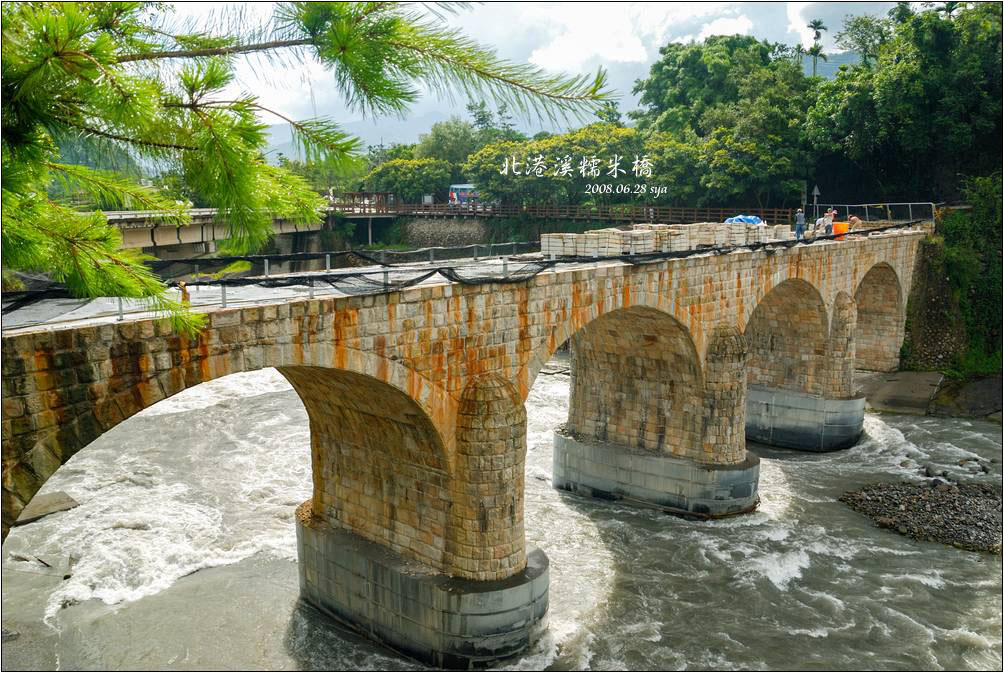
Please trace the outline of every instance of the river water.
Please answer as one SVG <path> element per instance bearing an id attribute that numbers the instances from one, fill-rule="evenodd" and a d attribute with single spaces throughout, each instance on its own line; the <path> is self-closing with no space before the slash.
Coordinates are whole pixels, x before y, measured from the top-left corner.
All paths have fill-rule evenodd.
<path id="1" fill-rule="evenodd" d="M 913 540 L 879 528 L 835 500 L 842 492 L 874 481 L 917 479 L 921 465 L 1001 486 L 1000 462 L 993 462 L 990 474 L 972 475 L 958 463 L 962 458 L 1001 459 L 1001 426 L 972 420 L 866 415 L 866 437 L 853 449 L 829 454 L 807 454 L 749 446 L 761 455 L 760 508 L 755 514 L 714 522 L 694 522 L 556 491 L 550 485 L 552 429 L 566 419 L 569 376 L 560 372 L 540 375 L 527 401 L 526 540 L 547 552 L 551 562 L 549 630 L 529 653 L 505 665 L 506 669 L 1001 669 L 1001 558 Z M 294 508 L 309 496 L 309 438 L 306 413 L 296 394 L 274 369 L 230 376 L 181 393 L 124 422 L 74 457 L 50 479 L 42 491 L 67 491 L 81 506 L 13 530 L 4 546 L 3 625 L 21 631 L 21 638 L 5 645 L 4 668 L 394 668 L 420 667 L 339 631 L 296 603 Z M 31 556 L 75 559 L 69 580 L 39 575 Z"/>

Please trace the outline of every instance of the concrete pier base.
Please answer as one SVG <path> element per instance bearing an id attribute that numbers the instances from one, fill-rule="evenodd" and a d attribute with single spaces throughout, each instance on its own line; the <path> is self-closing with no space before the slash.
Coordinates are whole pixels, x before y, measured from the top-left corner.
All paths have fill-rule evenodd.
<path id="1" fill-rule="evenodd" d="M 750 454 L 745 462 L 734 465 L 703 465 L 691 460 L 657 455 L 618 445 L 578 439 L 565 433 L 562 427 L 554 432 L 553 484 L 556 488 L 578 492 L 597 497 L 632 498 L 656 505 L 701 515 L 719 516 L 750 511 L 758 503 L 759 458 Z"/>
<path id="2" fill-rule="evenodd" d="M 824 452 L 848 448 L 857 442 L 863 430 L 865 398 L 843 399 L 830 399 L 798 392 L 757 385 L 747 385 L 746 435 L 748 439 L 765 444 L 808 451 Z"/>
<path id="3" fill-rule="evenodd" d="M 548 603 L 549 563 L 545 553 L 534 547 L 527 547 L 527 568 L 506 580 L 480 582 L 451 578 L 349 532 L 331 527 L 318 519 L 297 517 L 297 537 L 301 598 L 359 632 L 423 662 L 438 667 L 467 669 L 484 666 L 526 650 L 546 626 Z"/>

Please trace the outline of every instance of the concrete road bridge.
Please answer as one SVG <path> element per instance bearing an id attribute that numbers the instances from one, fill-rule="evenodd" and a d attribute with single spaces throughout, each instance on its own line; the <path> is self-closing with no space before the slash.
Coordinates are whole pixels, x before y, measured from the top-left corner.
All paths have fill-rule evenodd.
<path id="1" fill-rule="evenodd" d="M 697 517 L 747 512 L 757 505 L 758 459 L 746 451 L 746 439 L 810 450 L 829 450 L 853 445 L 862 431 L 863 401 L 853 388 L 853 369 L 896 369 L 920 231 L 903 230 L 794 247 L 701 254 L 636 266 L 619 261 L 558 266 L 520 283 L 470 285 L 437 281 L 388 294 L 263 300 L 259 305 L 208 310 L 208 327 L 195 339 L 173 333 L 166 321 L 145 317 L 6 331 L 3 337 L 3 522 L 5 532 L 48 477 L 93 439 L 143 409 L 190 387 L 232 373 L 275 367 L 289 380 L 309 413 L 313 494 L 296 512 L 303 598 L 386 643 L 433 664 L 467 667 L 526 649 L 548 607 L 548 561 L 543 552 L 524 544 L 525 399 L 540 369 L 566 340 L 571 343 L 571 393 L 567 423 L 555 432 L 554 485 L 588 494 L 631 498 Z"/>

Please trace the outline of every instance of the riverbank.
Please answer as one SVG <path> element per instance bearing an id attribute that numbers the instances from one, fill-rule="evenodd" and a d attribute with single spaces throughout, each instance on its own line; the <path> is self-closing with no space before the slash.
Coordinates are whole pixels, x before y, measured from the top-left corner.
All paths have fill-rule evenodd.
<path id="1" fill-rule="evenodd" d="M 947 378 L 939 372 L 900 371 L 887 373 L 859 371 L 855 372 L 855 382 L 866 399 L 866 410 L 878 412 L 965 418 L 980 418 L 1000 423 L 1002 411 L 1002 379 L 1000 375 L 979 377 L 962 381 Z"/>

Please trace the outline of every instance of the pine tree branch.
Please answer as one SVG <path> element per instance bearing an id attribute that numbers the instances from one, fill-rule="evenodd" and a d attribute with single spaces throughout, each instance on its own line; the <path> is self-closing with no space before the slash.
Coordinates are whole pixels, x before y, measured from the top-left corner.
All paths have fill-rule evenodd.
<path id="1" fill-rule="evenodd" d="M 540 97 L 563 102 L 591 102 L 596 101 L 596 94 L 589 92 L 578 93 L 569 95 L 559 93 L 536 87 L 528 83 L 472 64 L 461 59 L 452 58 L 441 52 L 425 49 L 413 44 L 391 41 L 387 43 L 397 48 L 414 52 L 429 60 L 443 63 L 453 68 L 469 70 L 484 80 L 498 82 L 536 97 Z"/>
<path id="2" fill-rule="evenodd" d="M 174 149 L 184 151 L 196 151 L 199 149 L 194 146 L 181 145 L 165 143 L 128 137 L 115 134 L 90 127 L 65 119 L 60 120 L 68 125 L 90 134 L 110 139 L 153 148 Z"/>
<path id="3" fill-rule="evenodd" d="M 281 48 L 287 48 L 309 46 L 315 43 L 311 37 L 293 40 L 280 40 L 253 44 L 201 49 L 149 52 L 122 55 L 116 60 L 119 63 L 175 58 L 192 58 L 251 53 Z"/>

